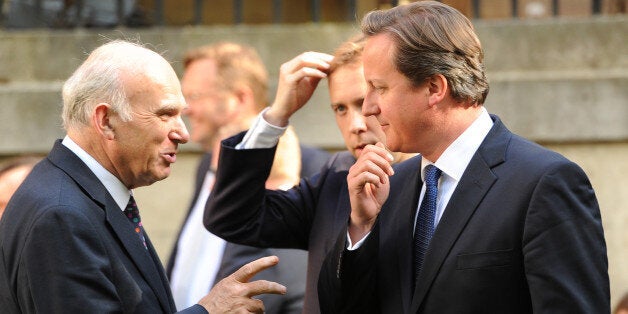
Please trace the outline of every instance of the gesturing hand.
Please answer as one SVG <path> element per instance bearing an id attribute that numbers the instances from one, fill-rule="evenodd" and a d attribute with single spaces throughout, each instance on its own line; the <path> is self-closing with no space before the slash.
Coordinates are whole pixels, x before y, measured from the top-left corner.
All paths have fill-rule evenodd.
<path id="1" fill-rule="evenodd" d="M 265 113 L 264 117 L 269 123 L 279 126 L 284 126 L 288 124 L 288 119 L 297 111 L 309 100 L 321 79 L 327 76 L 326 72 L 328 71 L 333 56 L 324 53 L 312 52 L 305 52 L 285 63 L 280 68 L 280 73 L 275 100 L 270 109 Z"/>
<path id="2" fill-rule="evenodd" d="M 371 230 L 378 215 L 384 203 L 389 196 L 390 184 L 389 176 L 395 174 L 391 165 L 393 157 L 388 151 L 383 144 L 378 142 L 376 145 L 367 145 L 364 149 L 356 162 L 350 169 L 347 178 L 348 188 L 350 196 L 351 208 L 351 216 L 349 228 L 349 235 L 353 244 L 361 239 Z"/>
<path id="3" fill-rule="evenodd" d="M 251 278 L 261 271 L 277 264 L 280 260 L 275 256 L 268 256 L 253 261 L 243 266 L 235 272 L 215 285 L 208 294 L 199 301 L 199 304 L 205 308 L 208 312 L 213 314 L 224 313 L 264 313 L 264 305 L 262 301 L 251 297 L 261 294 L 286 294 L 286 287 L 278 283 L 264 280 L 259 280 L 252 282 L 248 282 Z"/>

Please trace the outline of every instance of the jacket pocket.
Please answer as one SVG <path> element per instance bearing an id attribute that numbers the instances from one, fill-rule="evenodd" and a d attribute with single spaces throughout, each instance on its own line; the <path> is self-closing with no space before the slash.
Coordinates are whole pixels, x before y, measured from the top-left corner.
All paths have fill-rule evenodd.
<path id="1" fill-rule="evenodd" d="M 474 269 L 494 267 L 505 266 L 511 264 L 513 259 L 513 252 L 512 248 L 507 250 L 500 250 L 485 252 L 476 253 L 460 254 L 457 257 L 457 270 Z"/>

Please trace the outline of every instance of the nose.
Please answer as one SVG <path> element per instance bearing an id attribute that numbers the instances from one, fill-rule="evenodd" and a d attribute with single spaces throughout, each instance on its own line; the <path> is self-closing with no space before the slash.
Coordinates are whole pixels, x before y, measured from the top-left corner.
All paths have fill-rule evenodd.
<path id="1" fill-rule="evenodd" d="M 352 110 L 351 113 L 351 120 L 350 131 L 353 133 L 358 134 L 367 130 L 366 121 L 366 117 L 362 114 L 362 110 Z"/>
<path id="2" fill-rule="evenodd" d="M 365 96 L 362 107 L 362 114 L 365 118 L 366 117 L 379 114 L 380 113 L 379 108 L 377 104 L 376 97 L 372 91 L 368 91 Z"/>
<path id="3" fill-rule="evenodd" d="M 177 119 L 175 128 L 169 133 L 169 135 L 170 139 L 178 143 L 179 143 L 183 144 L 188 142 L 190 136 L 188 131 L 180 115 Z"/>

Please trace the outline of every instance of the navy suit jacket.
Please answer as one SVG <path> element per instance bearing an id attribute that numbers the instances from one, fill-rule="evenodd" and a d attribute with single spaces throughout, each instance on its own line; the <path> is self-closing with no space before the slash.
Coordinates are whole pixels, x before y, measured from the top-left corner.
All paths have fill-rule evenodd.
<path id="1" fill-rule="evenodd" d="M 270 294 L 255 296 L 264 302 L 266 313 L 270 314 L 289 313 L 302 313 L 305 290 L 306 275 L 304 271 L 307 267 L 307 252 L 302 250 L 286 249 L 263 249 L 251 246 L 227 242 L 221 264 L 215 279 L 215 283 L 228 276 L 246 263 L 265 256 L 276 255 L 280 258 L 280 264 L 262 272 L 256 276 L 252 280 L 264 279 L 281 283 L 287 287 L 287 295 L 274 295 Z M 308 177 L 318 173 L 329 158 L 330 154 L 323 150 L 301 144 L 302 167 L 301 172 L 301 177 Z M 194 195 L 185 220 L 189 215 L 199 195 L 202 184 L 211 162 L 211 153 L 205 153 L 202 158 L 197 170 Z M 180 229 L 166 269 L 168 277 L 172 275 L 172 270 L 176 262 L 176 255 L 178 248 L 178 239 L 181 233 Z M 229 179 L 236 181 L 237 176 Z"/>
<path id="2" fill-rule="evenodd" d="M 580 167 L 558 154 L 511 133 L 496 116 L 492 116 L 494 125 L 468 165 L 449 202 L 430 242 L 421 273 L 412 283 L 413 224 L 422 182 L 419 175 L 421 157 L 416 157 L 395 166 L 395 175 L 391 177 L 391 192 L 368 239 L 357 251 L 346 251 L 346 228 L 340 232 L 335 248 L 326 259 L 320 278 L 319 295 L 327 313 L 352 313 L 358 308 L 366 308 L 375 313 L 610 313 L 610 299 L 606 249 L 598 203 L 588 178 Z"/>
<path id="3" fill-rule="evenodd" d="M 145 234 L 148 249 L 144 248 L 131 223 L 98 179 L 84 163 L 58 140 L 48 156 L 35 167 L 13 196 L 0 223 L 0 307 L 4 313 L 114 313 L 172 313 L 176 311 L 166 277 L 149 237 Z M 195 305 L 187 310 L 188 313 L 207 313 L 201 306 Z"/>
<path id="4" fill-rule="evenodd" d="M 302 179 L 298 186 L 288 191 L 273 191 L 264 189 L 264 183 L 269 174 L 276 148 L 260 149 L 234 150 L 235 145 L 240 142 L 244 133 L 223 141 L 214 189 L 208 200 L 203 223 L 212 232 L 232 242 L 263 247 L 294 248 L 308 250 L 307 285 L 304 309 L 304 313 L 319 313 L 318 297 L 316 292 L 319 270 L 324 258 L 335 242 L 335 237 L 346 224 L 350 208 L 347 190 L 346 177 L 349 167 L 356 161 L 348 151 L 333 155 L 317 176 L 310 178 Z"/>

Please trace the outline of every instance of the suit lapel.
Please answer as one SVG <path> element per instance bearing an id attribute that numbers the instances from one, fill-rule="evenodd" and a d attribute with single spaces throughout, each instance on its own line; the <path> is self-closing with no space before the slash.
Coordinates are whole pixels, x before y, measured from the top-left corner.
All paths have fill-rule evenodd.
<path id="1" fill-rule="evenodd" d="M 395 166 L 395 175 L 391 177 L 390 196 L 381 211 L 379 221 L 383 224 L 380 230 L 380 251 L 378 257 L 380 259 L 378 273 L 385 274 L 377 279 L 381 281 L 379 294 L 384 297 L 381 302 L 403 303 L 391 306 L 398 308 L 409 309 L 412 295 L 412 243 L 414 215 L 420 189 L 419 168 L 422 157 L 418 156 Z"/>
<path id="2" fill-rule="evenodd" d="M 334 216 L 332 230 L 333 237 L 331 237 L 332 240 L 325 244 L 325 252 L 329 252 L 332 248 L 337 235 L 344 230 L 345 230 L 350 216 L 351 208 L 350 199 L 346 182 L 346 178 L 349 168 L 355 163 L 356 159 L 348 152 L 345 152 L 338 155 L 331 168 L 338 172 L 338 177 L 342 178 L 337 196 L 338 196 L 337 200 L 335 201 L 336 207 L 334 211 Z"/>
<path id="3" fill-rule="evenodd" d="M 418 199 L 421 187 L 419 173 L 420 167 L 417 166 L 415 170 L 409 174 L 409 179 L 405 182 L 413 182 L 413 184 L 408 184 L 402 188 L 400 203 L 397 208 L 402 211 L 403 215 L 396 215 L 400 220 L 395 224 L 402 227 L 397 228 L 395 239 L 409 239 L 409 241 L 403 241 L 400 243 L 405 243 L 405 246 L 398 246 L 397 254 L 398 258 L 398 265 L 401 276 L 401 287 L 412 287 L 413 271 L 413 243 L 414 217 L 416 212 Z M 402 290 L 403 309 L 407 309 L 410 304 L 412 295 L 412 290 L 407 288 Z"/>
<path id="4" fill-rule="evenodd" d="M 147 243 L 148 251 L 143 245 L 134 231 L 130 222 L 124 215 L 115 202 L 109 197 L 105 205 L 106 219 L 107 221 L 129 255 L 144 279 L 152 289 L 165 311 L 170 311 L 169 294 L 164 285 L 168 283 L 162 279 L 158 259 L 148 235 L 144 233 Z"/>
<path id="5" fill-rule="evenodd" d="M 493 173 L 492 168 L 501 163 L 505 160 L 505 153 L 509 141 L 512 135 L 503 125 L 497 117 L 492 116 L 495 121 L 492 129 L 487 135 L 467 167 L 447 206 L 431 240 L 425 259 L 422 272 L 417 279 L 417 283 L 411 305 L 411 312 L 416 313 L 430 288 L 442 264 L 447 257 L 451 249 L 482 200 L 491 187 L 498 179 Z"/>
<path id="6" fill-rule="evenodd" d="M 346 184 L 340 184 L 340 190 L 338 194 L 338 198 L 335 203 L 337 204 L 336 209 L 334 212 L 334 218 L 333 222 L 335 222 L 332 228 L 332 234 L 337 235 L 343 230 L 345 230 L 350 216 L 351 206 L 349 197 L 348 192 L 348 188 Z M 334 245 L 330 243 L 330 248 Z"/>
<path id="7" fill-rule="evenodd" d="M 160 302 L 162 306 L 165 310 L 176 311 L 176 306 L 170 289 L 169 282 L 162 264 L 158 255 L 150 239 L 146 233 L 145 233 L 147 248 L 148 246 L 148 252 L 159 275 L 160 280 L 162 288 L 160 292 L 155 291 L 159 298 Z M 156 287 L 159 291 L 157 284 L 156 282 Z"/>

